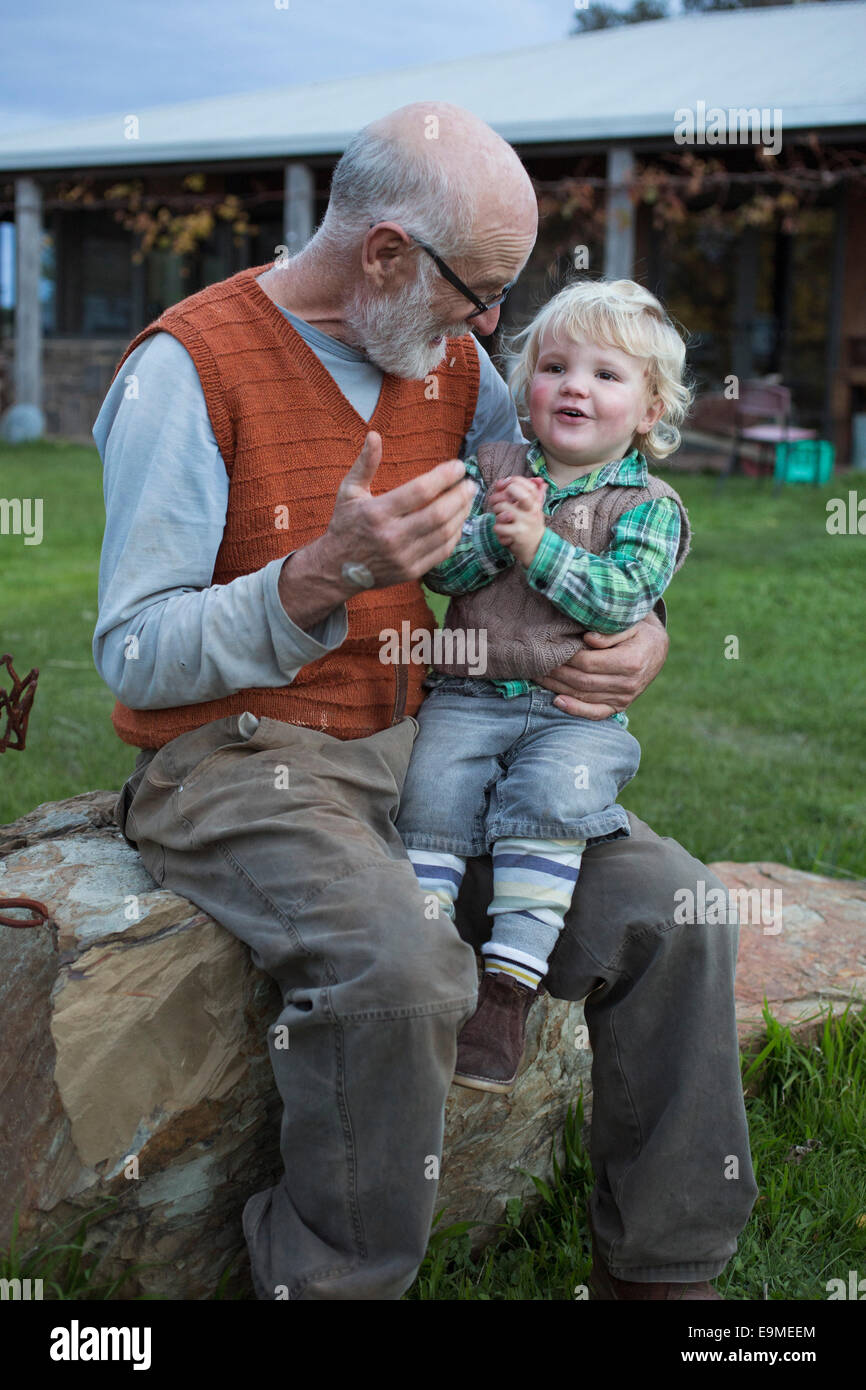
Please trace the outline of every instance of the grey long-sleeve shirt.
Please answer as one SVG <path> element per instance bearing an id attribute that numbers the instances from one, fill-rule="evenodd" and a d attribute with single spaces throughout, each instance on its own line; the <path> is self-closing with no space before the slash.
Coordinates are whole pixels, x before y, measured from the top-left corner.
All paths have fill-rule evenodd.
<path id="1" fill-rule="evenodd" d="M 92 432 L 103 463 L 106 522 L 99 572 L 98 617 L 92 647 L 96 669 L 117 698 L 130 709 L 170 708 L 219 698 L 245 688 L 280 687 L 291 683 L 302 666 L 337 648 L 349 632 L 345 603 L 306 633 L 293 622 L 279 601 L 278 580 L 285 556 L 223 585 L 210 582 L 227 517 L 229 479 L 211 426 L 199 377 L 188 351 L 168 333 L 158 331 L 133 351 L 107 393 Z M 281 310 L 318 357 L 362 418 L 370 420 L 380 393 L 384 374 L 357 351 L 285 310 Z M 523 442 L 514 404 L 505 383 L 476 339 L 480 366 L 479 396 L 472 424 L 461 449 L 461 458 L 475 452 L 482 442 L 504 439 Z"/>

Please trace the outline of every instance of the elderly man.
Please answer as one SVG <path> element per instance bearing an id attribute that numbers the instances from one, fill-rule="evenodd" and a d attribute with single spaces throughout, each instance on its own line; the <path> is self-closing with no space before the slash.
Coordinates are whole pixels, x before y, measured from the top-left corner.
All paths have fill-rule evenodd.
<path id="1" fill-rule="evenodd" d="M 460 894 L 458 923 L 431 919 L 393 822 L 422 704 L 424 667 L 381 662 L 381 630 L 435 627 L 418 579 L 455 547 L 473 492 L 460 460 L 486 440 L 523 439 L 509 391 L 472 335 L 493 332 L 506 289 L 524 268 L 538 231 L 534 188 L 512 148 L 469 111 L 434 101 L 404 107 L 360 131 L 336 166 L 327 213 L 311 242 L 286 264 L 250 269 L 189 297 L 148 326 L 126 350 L 93 430 L 104 462 L 107 515 L 93 658 L 118 700 L 111 719 L 120 738 L 142 751 L 117 803 L 117 821 L 155 880 L 199 905 L 242 941 L 279 984 L 284 1004 L 268 1040 L 283 1106 L 281 1181 L 247 1201 L 243 1222 L 259 1299 L 398 1299 L 410 1285 L 425 1251 L 434 1207 L 445 1100 L 454 1069 L 457 1031 L 476 1005 L 475 951 L 485 932 L 491 861 L 476 860 Z M 709 1281 L 726 1266 L 755 1198 L 732 1008 L 737 929 L 674 924 L 675 892 L 712 877 L 697 861 L 632 817 L 631 837 L 592 847 L 546 983 L 554 995 L 584 999 L 593 1053 L 593 1296 L 610 1299 L 719 1298 Z M 615 639 L 601 639 L 543 681 L 567 712 L 601 719 L 626 706 L 659 672 L 668 642 L 655 615 Z"/>

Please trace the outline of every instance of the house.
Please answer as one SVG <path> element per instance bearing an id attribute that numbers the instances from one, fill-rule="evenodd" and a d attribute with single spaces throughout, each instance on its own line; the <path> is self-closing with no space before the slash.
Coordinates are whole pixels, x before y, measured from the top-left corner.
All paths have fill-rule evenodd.
<path id="1" fill-rule="evenodd" d="M 866 412 L 866 101 L 866 2 L 832 2 L 695 15 L 577 35 L 530 48 L 315 83 L 76 121 L 0 140 L 0 218 L 15 225 L 18 300 L 4 323 L 0 352 L 10 365 L 0 409 L 12 400 L 42 407 L 48 434 L 87 439 L 115 365 L 132 336 L 172 302 L 245 266 L 272 261 L 282 245 L 292 254 L 310 237 L 326 207 L 331 170 L 356 129 L 390 109 L 429 97 L 471 107 L 514 145 L 535 182 L 543 215 L 538 243 L 502 318 L 511 327 L 576 270 L 637 278 L 661 295 L 691 336 L 690 359 L 705 390 L 720 390 L 727 381 L 775 373 L 793 390 L 798 422 L 834 441 L 841 464 L 851 456 L 854 419 Z M 141 256 L 133 218 L 170 230 L 172 218 L 185 217 L 186 250 L 156 243 Z"/>

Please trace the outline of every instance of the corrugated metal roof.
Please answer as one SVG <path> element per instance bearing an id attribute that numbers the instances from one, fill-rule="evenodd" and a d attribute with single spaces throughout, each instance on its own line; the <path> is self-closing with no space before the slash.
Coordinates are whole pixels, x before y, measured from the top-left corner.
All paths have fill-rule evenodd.
<path id="1" fill-rule="evenodd" d="M 784 128 L 866 125 L 866 2 L 843 0 L 836 3 L 807 4 L 675 18 L 580 35 L 540 46 L 342 79 L 140 110 L 138 140 L 124 137 L 124 113 L 61 124 L 0 140 L 0 170 L 5 171 L 339 153 L 359 127 L 391 110 L 418 100 L 445 100 L 473 110 L 514 145 L 673 135 L 675 110 L 705 102 L 707 107 L 780 109 Z"/>

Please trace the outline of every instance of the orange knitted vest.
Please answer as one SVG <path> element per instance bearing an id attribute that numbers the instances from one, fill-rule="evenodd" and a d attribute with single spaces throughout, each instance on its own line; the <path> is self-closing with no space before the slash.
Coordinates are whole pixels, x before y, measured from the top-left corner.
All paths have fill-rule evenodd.
<path id="1" fill-rule="evenodd" d="M 212 427 L 229 477 L 227 519 L 210 583 L 226 584 L 312 542 L 327 530 L 340 482 L 360 452 L 369 428 L 381 434 L 384 456 L 370 488 L 373 495 L 389 491 L 457 454 L 475 413 L 479 380 L 478 356 L 472 335 L 451 339 L 435 379 L 406 380 L 386 374 L 374 413 L 368 422 L 356 412 L 321 362 L 255 280 L 274 262 L 240 272 L 179 302 L 139 333 L 119 360 L 114 377 L 130 353 L 151 333 L 166 330 L 179 340 L 191 355 L 201 381 Z M 369 736 L 421 707 L 426 666 L 382 664 L 379 634 L 385 628 L 433 631 L 436 625 L 418 580 L 362 592 L 347 600 L 348 634 L 338 649 L 304 666 L 290 685 L 244 689 L 222 698 L 170 708 L 130 709 L 117 700 L 111 718 L 120 739 L 141 748 L 158 748 L 179 735 L 218 718 L 245 712 L 317 728 L 343 739 Z"/>

